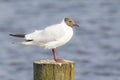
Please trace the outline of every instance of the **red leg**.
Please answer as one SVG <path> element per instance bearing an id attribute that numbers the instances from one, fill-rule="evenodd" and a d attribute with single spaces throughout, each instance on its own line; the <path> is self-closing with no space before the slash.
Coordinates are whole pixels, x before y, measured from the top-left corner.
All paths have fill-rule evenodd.
<path id="1" fill-rule="evenodd" d="M 56 48 L 52 49 L 53 56 L 55 61 L 58 62 L 62 62 L 62 60 L 61 59 L 57 59 L 56 56 L 56 49 L 54 49 Z"/>
<path id="2" fill-rule="evenodd" d="M 53 56 L 55 61 L 56 61 L 56 49 L 52 49 Z"/>

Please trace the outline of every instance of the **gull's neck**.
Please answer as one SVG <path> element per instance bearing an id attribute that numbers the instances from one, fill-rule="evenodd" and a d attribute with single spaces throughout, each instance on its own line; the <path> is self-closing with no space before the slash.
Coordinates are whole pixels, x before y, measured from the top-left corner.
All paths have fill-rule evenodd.
<path id="1" fill-rule="evenodd" d="M 61 23 L 61 25 L 63 25 L 65 27 L 70 27 L 65 23 L 64 18 Z"/>

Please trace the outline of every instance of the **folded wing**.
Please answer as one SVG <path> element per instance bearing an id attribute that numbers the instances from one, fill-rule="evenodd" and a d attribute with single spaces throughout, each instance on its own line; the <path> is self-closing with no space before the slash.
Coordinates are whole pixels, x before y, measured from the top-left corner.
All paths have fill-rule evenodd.
<path id="1" fill-rule="evenodd" d="M 26 40 L 33 40 L 41 43 L 45 43 L 58 40 L 62 37 L 63 37 L 65 33 L 62 27 L 58 24 L 53 26 L 48 27 L 43 30 L 36 30 L 35 32 L 28 34 L 25 36 Z M 60 28 L 57 28 L 58 27 Z"/>

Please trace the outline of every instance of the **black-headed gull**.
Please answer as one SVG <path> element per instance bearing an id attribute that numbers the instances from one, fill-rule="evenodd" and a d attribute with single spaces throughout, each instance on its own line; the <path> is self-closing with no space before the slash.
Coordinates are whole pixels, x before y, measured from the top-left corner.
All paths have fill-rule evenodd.
<path id="1" fill-rule="evenodd" d="M 71 18 L 64 18 L 62 22 L 61 23 L 50 26 L 49 26 L 46 28 L 42 30 L 36 30 L 35 32 L 27 34 L 10 34 L 10 36 L 18 37 L 23 38 L 25 38 L 25 40 L 21 42 L 18 42 L 18 43 L 26 45 L 30 45 L 37 46 L 43 48 L 52 49 L 53 57 L 54 55 L 54 60 L 57 62 L 62 61 L 61 59 L 57 59 L 56 56 L 56 48 L 63 45 L 69 41 L 73 35 L 73 31 L 72 27 L 76 26 L 79 27 L 79 25 L 74 22 Z"/>

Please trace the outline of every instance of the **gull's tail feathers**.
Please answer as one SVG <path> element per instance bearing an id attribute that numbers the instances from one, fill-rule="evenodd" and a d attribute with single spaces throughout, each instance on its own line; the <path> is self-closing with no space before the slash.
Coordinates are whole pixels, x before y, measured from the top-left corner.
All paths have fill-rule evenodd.
<path id="1" fill-rule="evenodd" d="M 14 37 L 25 38 L 25 34 L 9 34 L 9 35 Z"/>
<path id="2" fill-rule="evenodd" d="M 34 40 L 25 40 L 25 41 L 13 42 L 11 43 L 14 44 L 21 44 L 28 45 L 32 45 L 32 41 Z"/>

